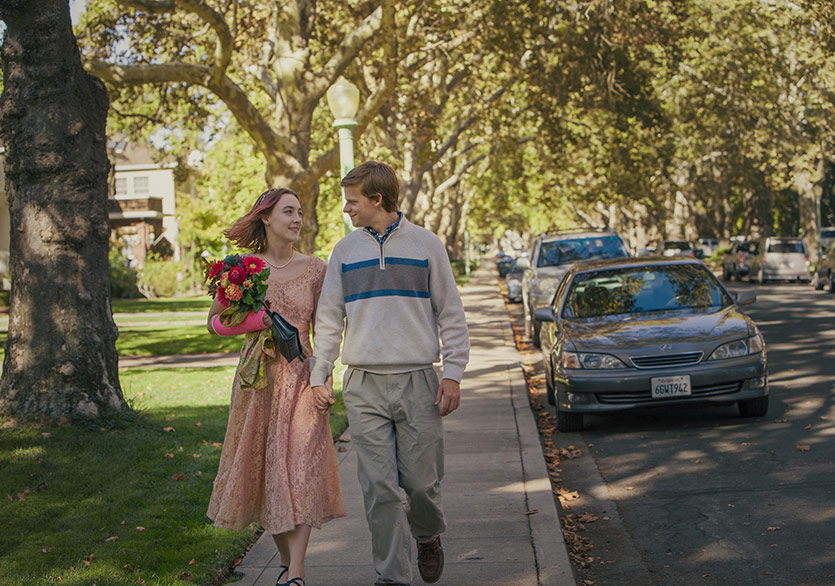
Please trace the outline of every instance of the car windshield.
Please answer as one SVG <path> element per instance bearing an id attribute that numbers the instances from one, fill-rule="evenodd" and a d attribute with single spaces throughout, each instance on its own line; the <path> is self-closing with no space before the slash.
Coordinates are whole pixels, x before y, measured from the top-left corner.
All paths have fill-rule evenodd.
<path id="1" fill-rule="evenodd" d="M 804 244 L 800 241 L 789 241 L 787 242 L 773 242 L 769 244 L 767 252 L 772 253 L 805 253 Z"/>
<path id="2" fill-rule="evenodd" d="M 580 274 L 576 276 L 568 296 L 563 315 L 568 318 L 586 318 L 627 314 L 639 314 L 688 308 L 704 310 L 723 308 L 733 303 L 716 279 L 703 265 L 671 265 L 667 266 L 648 266 L 620 269 L 603 270 Z"/>
<path id="3" fill-rule="evenodd" d="M 555 266 L 568 263 L 572 263 L 582 260 L 615 258 L 629 256 L 620 238 L 611 235 L 562 240 L 551 242 L 543 242 L 540 249 L 540 253 L 537 263 L 537 267 Z"/>

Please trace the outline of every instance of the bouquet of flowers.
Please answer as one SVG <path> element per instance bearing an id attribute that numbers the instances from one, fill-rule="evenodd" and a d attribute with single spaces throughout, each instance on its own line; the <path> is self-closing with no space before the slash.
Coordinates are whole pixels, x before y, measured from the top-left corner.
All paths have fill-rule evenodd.
<path id="1" fill-rule="evenodd" d="M 235 326 L 242 323 L 250 312 L 254 313 L 269 307 L 266 298 L 267 285 L 266 281 L 271 271 L 262 260 L 254 256 L 233 254 L 216 261 L 204 261 L 209 294 L 220 301 L 225 308 L 219 315 L 220 324 L 227 327 Z M 241 389 L 257 390 L 266 386 L 266 363 L 276 356 L 271 327 L 247 333 L 241 352 L 238 371 Z"/>
<path id="2" fill-rule="evenodd" d="M 233 254 L 227 256 L 223 259 L 212 262 L 206 261 L 206 279 L 209 294 L 220 301 L 225 308 L 233 307 L 243 315 L 248 311 L 257 312 L 264 307 L 267 287 L 266 280 L 270 274 L 270 270 L 264 261 L 257 257 Z"/>

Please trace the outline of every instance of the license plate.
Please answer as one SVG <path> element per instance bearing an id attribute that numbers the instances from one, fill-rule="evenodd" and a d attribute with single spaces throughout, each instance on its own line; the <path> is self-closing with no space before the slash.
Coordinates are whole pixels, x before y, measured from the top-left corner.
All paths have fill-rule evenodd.
<path id="1" fill-rule="evenodd" d="M 686 396 L 690 396 L 691 392 L 690 375 L 679 376 L 657 377 L 651 378 L 652 398 L 662 398 Z"/>

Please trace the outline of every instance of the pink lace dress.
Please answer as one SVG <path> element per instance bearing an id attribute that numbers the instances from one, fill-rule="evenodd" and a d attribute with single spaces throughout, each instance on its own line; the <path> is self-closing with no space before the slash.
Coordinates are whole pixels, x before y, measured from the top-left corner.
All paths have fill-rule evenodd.
<path id="1" fill-rule="evenodd" d="M 237 372 L 234 380 L 227 429 L 207 514 L 217 527 L 240 530 L 255 522 L 272 534 L 287 532 L 302 523 L 318 528 L 325 522 L 346 515 L 339 480 L 339 473 L 328 418 L 316 409 L 310 388 L 308 362 L 297 359 L 288 364 L 280 354 L 268 366 L 268 386 L 256 391 L 240 390 Z M 311 257 L 305 271 L 294 279 L 284 282 L 269 276 L 267 297 L 272 307 L 299 329 L 302 344 L 310 351 L 309 331 L 314 309 L 320 293 L 327 264 L 317 257 Z"/>

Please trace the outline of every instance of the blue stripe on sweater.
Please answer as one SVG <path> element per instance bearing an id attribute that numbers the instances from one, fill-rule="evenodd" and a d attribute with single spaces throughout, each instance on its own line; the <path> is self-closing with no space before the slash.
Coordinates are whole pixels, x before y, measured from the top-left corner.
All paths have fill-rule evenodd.
<path id="1" fill-rule="evenodd" d="M 386 257 L 384 261 L 388 264 L 397 265 L 406 265 L 427 268 L 429 267 L 429 263 L 428 259 L 418 259 L 398 257 Z"/>
<path id="2" fill-rule="evenodd" d="M 342 263 L 342 271 L 343 273 L 351 271 L 357 269 L 375 266 L 380 264 L 377 259 L 371 259 L 369 260 L 362 261 L 351 263 Z"/>
<path id="3" fill-rule="evenodd" d="M 347 296 L 343 299 L 347 303 L 355 300 L 387 296 L 396 296 L 420 298 L 429 298 L 431 294 L 427 291 L 421 291 L 394 289 L 380 289 L 378 290 L 374 290 L 362 292 Z"/>

